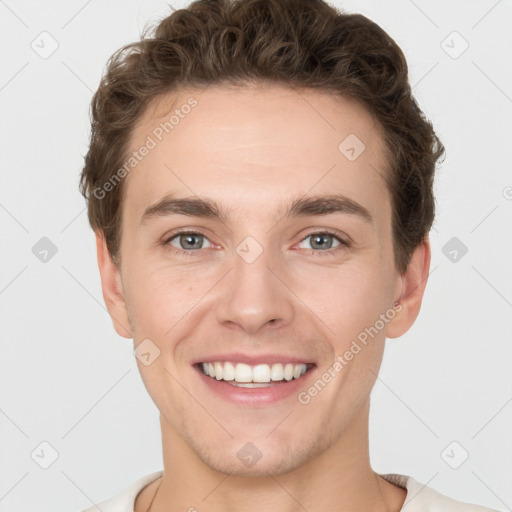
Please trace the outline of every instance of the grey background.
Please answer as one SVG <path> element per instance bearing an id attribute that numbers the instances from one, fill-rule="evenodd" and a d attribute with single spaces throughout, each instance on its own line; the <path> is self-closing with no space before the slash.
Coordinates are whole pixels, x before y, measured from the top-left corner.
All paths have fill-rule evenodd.
<path id="1" fill-rule="evenodd" d="M 166 1 L 76 0 L 65 2 L 0 0 L 0 144 L 0 222 L 2 233 L 0 260 L 1 368 L 0 440 L 1 444 L 0 510 L 73 511 L 114 495 L 137 478 L 162 468 L 158 412 L 145 391 L 133 357 L 132 341 L 117 337 L 104 307 L 96 261 L 94 240 L 77 186 L 89 134 L 88 107 L 108 57 L 123 44 L 137 39 L 145 23 L 170 12 Z M 436 177 L 437 217 L 431 236 L 433 254 L 430 277 L 420 316 L 406 336 L 388 340 L 382 369 L 372 394 L 370 434 L 371 461 L 375 471 L 404 473 L 457 499 L 477 503 L 504 511 L 512 508 L 512 384 L 511 380 L 512 260 L 512 198 L 511 143 L 512 138 L 511 1 L 352 1 L 330 2 L 350 12 L 361 12 L 381 25 L 399 43 L 408 59 L 415 95 L 446 146 L 447 156 Z M 46 469 L 40 467 L 51 463 L 54 449 L 59 457 Z M 174 0 L 175 9 L 188 3 Z M 461 242 L 469 251 L 462 257 Z"/>

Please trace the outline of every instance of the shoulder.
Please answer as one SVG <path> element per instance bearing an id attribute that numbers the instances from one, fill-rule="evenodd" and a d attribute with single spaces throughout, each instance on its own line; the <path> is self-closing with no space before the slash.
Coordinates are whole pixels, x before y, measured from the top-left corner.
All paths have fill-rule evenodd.
<path id="1" fill-rule="evenodd" d="M 96 512 L 100 510 L 103 512 L 133 512 L 136 498 L 139 493 L 147 486 L 162 476 L 162 470 L 148 475 L 147 475 L 135 481 L 123 489 L 117 494 L 110 498 L 95 504 L 89 508 L 80 512 Z"/>
<path id="2" fill-rule="evenodd" d="M 406 475 L 392 474 L 379 474 L 386 480 L 407 490 L 407 495 L 400 512 L 499 512 L 499 511 L 481 506 L 464 502 L 458 501 L 438 492 L 432 488 L 425 485 Z"/>

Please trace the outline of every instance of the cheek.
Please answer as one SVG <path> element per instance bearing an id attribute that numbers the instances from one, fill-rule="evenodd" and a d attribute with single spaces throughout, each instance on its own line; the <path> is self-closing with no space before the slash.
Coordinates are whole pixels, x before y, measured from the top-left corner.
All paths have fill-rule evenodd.
<path id="1" fill-rule="evenodd" d="M 209 277 L 203 272 L 193 270 L 186 272 L 181 268 L 164 266 L 160 264 L 153 265 L 149 261 L 143 265 L 127 267 L 126 271 L 129 276 L 127 289 L 129 300 L 129 308 L 138 334 L 144 337 L 153 336 L 158 339 L 170 334 L 173 328 L 190 314 L 200 299 L 205 296 L 215 281 L 214 276 Z"/>
<path id="2" fill-rule="evenodd" d="M 338 340 L 342 343 L 347 343 L 363 329 L 373 324 L 386 309 L 388 292 L 386 281 L 377 264 L 371 264 L 367 261 L 351 261 L 337 267 L 309 267 L 307 272 L 296 273 L 291 287 L 309 310 L 327 327 L 327 335 Z"/>

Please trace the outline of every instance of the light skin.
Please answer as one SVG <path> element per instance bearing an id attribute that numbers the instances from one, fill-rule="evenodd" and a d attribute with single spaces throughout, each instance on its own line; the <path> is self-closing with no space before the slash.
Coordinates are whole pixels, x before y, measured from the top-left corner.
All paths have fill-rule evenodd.
<path id="1" fill-rule="evenodd" d="M 161 413 L 164 477 L 146 487 L 136 498 L 135 512 L 150 511 L 185 511 L 194 506 L 198 511 L 229 512 L 265 510 L 399 511 L 407 492 L 378 476 L 370 466 L 368 444 L 369 395 L 378 374 L 386 339 L 401 336 L 412 326 L 419 312 L 431 262 L 428 237 L 414 252 L 407 270 L 402 276 L 394 267 L 390 196 L 382 177 L 386 169 L 382 136 L 376 121 L 356 102 L 317 91 L 249 85 L 246 89 L 214 87 L 170 93 L 153 102 L 136 125 L 129 145 L 134 149 L 141 146 L 159 123 L 169 119 L 169 111 L 186 103 L 192 95 L 199 104 L 127 175 L 123 200 L 120 269 L 111 262 L 103 237 L 97 232 L 97 251 L 104 299 L 119 335 L 134 339 L 135 346 L 149 338 L 161 353 L 148 367 L 137 361 L 146 388 Z M 305 406 L 294 395 L 265 406 L 240 406 L 227 401 L 205 386 L 190 363 L 217 352 L 274 353 L 298 355 L 316 363 L 317 377 L 332 366 L 337 356 L 346 352 L 359 333 L 374 323 L 399 300 L 402 308 L 356 356 Z M 325 214 L 283 216 L 294 199 L 320 195 L 342 195 L 364 207 L 371 216 L 371 222 L 356 213 L 337 212 Z M 217 203 L 227 218 L 192 216 L 181 214 L 153 215 L 140 222 L 146 209 L 170 194 L 175 197 L 206 198 Z M 349 161 L 337 148 L 349 133 L 357 135 L 367 148 L 355 161 Z M 250 264 L 236 252 L 237 246 L 250 235 L 264 251 Z M 245 467 L 236 454 L 249 441 L 263 454 L 254 467 Z M 174 235 L 178 228 L 198 233 L 191 239 Z M 312 232 L 324 234 L 323 246 Z M 336 237 L 351 244 L 342 246 Z"/>

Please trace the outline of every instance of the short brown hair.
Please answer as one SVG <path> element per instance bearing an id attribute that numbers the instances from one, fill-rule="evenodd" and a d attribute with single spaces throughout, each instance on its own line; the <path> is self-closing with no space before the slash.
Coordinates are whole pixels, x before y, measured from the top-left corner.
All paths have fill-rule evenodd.
<path id="1" fill-rule="evenodd" d="M 88 215 L 91 226 L 104 234 L 112 261 L 119 264 L 123 180 L 102 198 L 93 192 L 108 182 L 126 159 L 130 136 L 149 102 L 160 94 L 188 86 L 197 87 L 227 84 L 241 85 L 248 82 L 315 89 L 358 101 L 379 121 L 384 138 L 388 168 L 384 176 L 391 199 L 394 260 L 397 269 L 402 275 L 407 268 L 412 252 L 427 236 L 433 223 L 435 211 L 433 184 L 436 161 L 444 154 L 444 148 L 413 96 L 408 77 L 408 68 L 404 54 L 392 38 L 374 22 L 359 14 L 346 14 L 320 0 L 196 0 L 185 9 L 179 9 L 161 21 L 152 32 L 144 31 L 140 41 L 126 45 L 113 54 L 91 104 L 91 138 L 80 180 L 80 190 L 88 204 Z"/>

